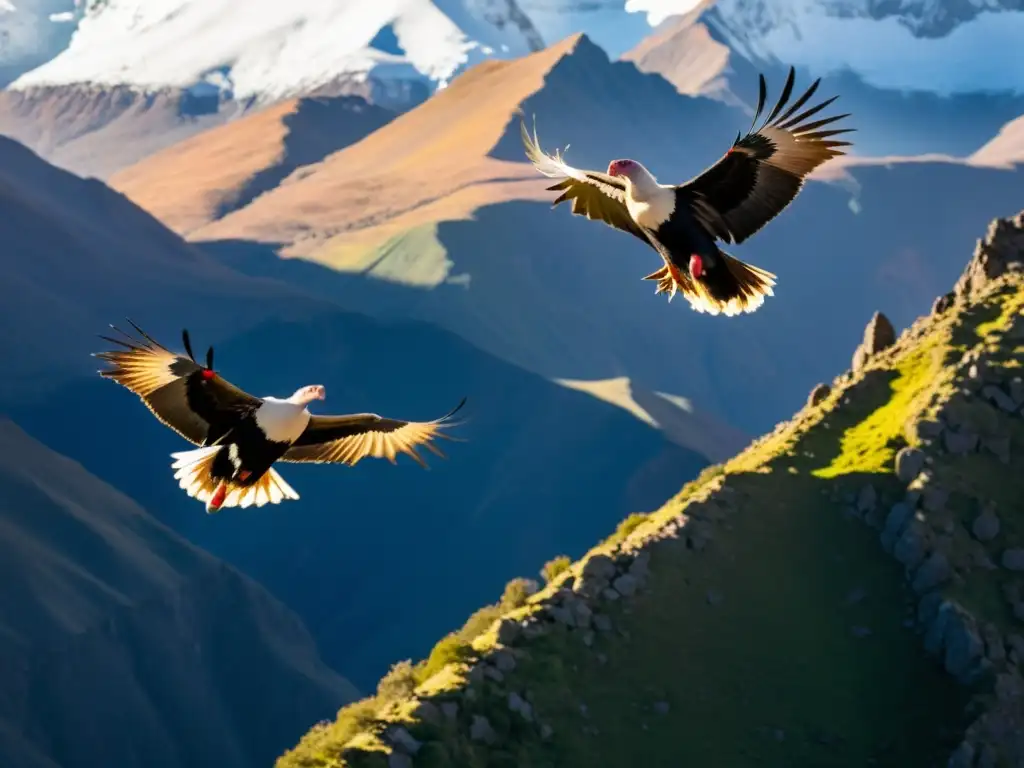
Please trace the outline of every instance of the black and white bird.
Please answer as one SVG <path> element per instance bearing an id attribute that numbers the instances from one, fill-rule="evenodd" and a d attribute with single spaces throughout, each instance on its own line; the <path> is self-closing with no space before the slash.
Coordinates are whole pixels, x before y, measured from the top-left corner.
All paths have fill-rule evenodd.
<path id="1" fill-rule="evenodd" d="M 444 453 L 431 442 L 434 438 L 456 439 L 440 431 L 452 425 L 450 419 L 464 404 L 466 399 L 442 418 L 428 422 L 413 422 L 387 418 L 371 413 L 330 416 L 312 415 L 306 406 L 313 401 L 326 399 L 324 385 L 303 386 L 287 398 L 255 397 L 234 386 L 213 369 L 213 347 L 208 350 L 204 366 L 195 360 L 187 331 L 182 331 L 186 356 L 174 353 L 157 343 L 130 320 L 140 339 L 112 326 L 123 338 L 100 337 L 121 347 L 117 350 L 93 354 L 113 366 L 98 372 L 138 395 L 157 419 L 199 448 L 171 454 L 178 484 L 191 497 L 205 503 L 208 514 L 229 507 L 258 507 L 300 497 L 272 466 L 276 461 L 355 464 L 364 457 L 387 458 L 393 465 L 399 452 L 407 454 L 424 467 L 428 466 L 415 448 L 421 446 L 444 459 Z"/>
<path id="2" fill-rule="evenodd" d="M 521 131 L 527 157 L 542 175 L 563 179 L 547 189 L 562 192 L 553 205 L 572 200 L 571 212 L 631 233 L 658 252 L 666 264 L 643 280 L 658 280 L 656 293 L 668 292 L 670 301 L 678 289 L 697 311 L 712 314 L 736 315 L 755 311 L 773 291 L 776 275 L 737 259 L 719 248 L 716 242 L 742 243 L 784 210 L 798 194 L 808 174 L 831 158 L 844 154 L 840 148 L 852 143 L 833 139 L 854 129 L 824 129 L 849 114 L 808 121 L 839 97 L 831 98 L 801 112 L 820 84 L 819 78 L 786 110 L 793 89 L 796 72 L 792 67 L 776 105 L 755 131 L 755 126 L 764 109 L 767 90 L 764 75 L 759 75 L 760 95 L 750 131 L 738 139 L 718 162 L 682 185 L 662 185 L 641 163 L 630 159 L 613 160 L 605 173 L 574 168 L 565 163 L 557 150 L 553 156 L 541 151 L 535 128 L 532 137 L 523 122 Z"/>

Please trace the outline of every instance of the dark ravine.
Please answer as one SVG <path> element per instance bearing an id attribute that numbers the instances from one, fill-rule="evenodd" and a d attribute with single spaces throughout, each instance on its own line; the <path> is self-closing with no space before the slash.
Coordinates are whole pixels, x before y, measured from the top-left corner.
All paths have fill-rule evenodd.
<path id="1" fill-rule="evenodd" d="M 4 681 L 0 704 L 0 765 L 11 768 L 92 768 L 102 765 L 145 768 L 191 768 L 202 765 L 248 768 L 266 765 L 314 719 L 326 717 L 357 695 L 355 688 L 320 661 L 314 642 L 298 618 L 253 581 L 175 535 L 127 497 L 28 436 L 12 422 L 0 416 L 0 677 Z"/>

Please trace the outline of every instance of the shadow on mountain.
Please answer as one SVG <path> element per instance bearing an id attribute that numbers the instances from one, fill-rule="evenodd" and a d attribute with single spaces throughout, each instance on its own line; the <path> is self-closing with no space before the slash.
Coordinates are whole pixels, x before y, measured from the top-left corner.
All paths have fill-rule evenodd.
<path id="1" fill-rule="evenodd" d="M 358 96 L 341 96 L 298 99 L 295 109 L 281 118 L 286 130 L 281 154 L 276 163 L 260 170 L 243 184 L 232 197 L 221 201 L 215 210 L 214 218 L 219 218 L 247 205 L 260 195 L 276 187 L 298 168 L 321 161 L 330 154 L 356 142 L 387 123 L 396 116 L 396 112 L 370 103 Z"/>
<path id="2" fill-rule="evenodd" d="M 327 385 L 326 411 L 371 411 L 400 418 L 429 419 L 441 415 L 466 395 L 465 424 L 455 432 L 469 442 L 442 444 L 451 457 L 425 472 L 411 462 L 365 461 L 357 467 L 283 465 L 280 471 L 302 496 L 300 501 L 263 509 L 233 510 L 212 517 L 175 487 L 168 454 L 183 447 L 180 439 L 156 421 L 133 396 L 97 377 L 77 382 L 50 398 L 44 407 L 16 407 L 13 414 L 29 431 L 146 505 L 187 538 L 251 574 L 302 616 L 329 662 L 359 685 L 370 686 L 395 659 L 424 656 L 435 639 L 457 625 L 472 607 L 495 599 L 510 577 L 535 574 L 555 552 L 577 553 L 632 511 L 652 508 L 708 463 L 700 456 L 667 442 L 657 431 L 616 407 L 552 383 L 496 359 L 448 333 L 422 324 L 385 325 L 357 315 L 340 313 L 307 322 L 270 321 L 217 347 L 217 361 L 227 378 L 257 395 L 287 393 L 308 382 Z M 200 327 L 191 328 L 195 345 L 205 344 Z"/>
<path id="3" fill-rule="evenodd" d="M 851 71 L 822 76 L 819 93 L 828 97 L 840 94 L 834 107 L 843 113 L 851 113 L 848 123 L 860 130 L 851 139 L 857 144 L 856 153 L 869 156 L 913 156 L 929 154 L 943 154 L 955 157 L 967 157 L 994 137 L 1003 125 L 1024 113 L 1024 95 L 1001 93 L 980 93 L 943 95 L 919 91 L 900 91 L 879 88 L 866 83 Z M 756 105 L 758 93 L 757 72 L 764 72 L 769 85 L 769 102 L 785 80 L 789 65 L 755 65 L 734 54 L 730 57 L 729 90 L 752 108 Z M 812 79 L 806 69 L 798 68 L 798 83 L 810 83 Z"/>
<path id="4" fill-rule="evenodd" d="M 312 722 L 328 716 L 358 693 L 320 661 L 311 637 L 296 616 L 249 579 L 184 541 L 115 489 L 92 476 L 79 465 L 36 442 L 8 420 L 0 417 L 0 672 L 5 692 L 0 698 L 0 764 L 14 768 L 93 768 L 102 764 L 127 768 L 179 768 L 209 764 L 237 768 L 267 765 Z M 107 445 L 114 456 L 126 449 Z"/>

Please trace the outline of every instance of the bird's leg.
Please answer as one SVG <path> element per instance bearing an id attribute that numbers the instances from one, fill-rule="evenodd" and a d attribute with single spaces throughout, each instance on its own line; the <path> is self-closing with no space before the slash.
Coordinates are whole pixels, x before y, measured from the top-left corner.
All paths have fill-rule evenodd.
<path id="1" fill-rule="evenodd" d="M 219 511 L 226 498 L 228 487 L 226 481 L 221 481 L 208 502 L 207 501 L 206 510 L 208 514 Z"/>
<path id="2" fill-rule="evenodd" d="M 681 284 L 681 277 L 677 267 L 666 257 L 662 256 L 665 265 L 642 279 L 647 280 L 658 280 L 655 295 L 662 293 L 669 293 L 669 301 L 671 301 Z"/>

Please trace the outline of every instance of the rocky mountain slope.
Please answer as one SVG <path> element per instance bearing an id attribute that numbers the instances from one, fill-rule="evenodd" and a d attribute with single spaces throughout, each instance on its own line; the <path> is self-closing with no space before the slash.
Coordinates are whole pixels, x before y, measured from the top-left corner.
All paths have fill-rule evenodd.
<path id="1" fill-rule="evenodd" d="M 0 312 L 2 327 L 18 330 L 0 337 L 0 350 L 7 362 L 0 390 L 0 407 L 38 439 L 141 503 L 174 530 L 256 578 L 304 619 L 330 663 L 360 685 L 374 681 L 394 655 L 423 652 L 438 632 L 518 571 L 537 569 L 550 548 L 579 552 L 610 521 L 635 510 L 652 508 L 670 488 L 701 470 L 719 443 L 666 439 L 654 423 L 603 399 L 539 377 L 496 358 L 449 333 L 420 323 L 381 323 L 280 281 L 246 276 L 188 244 L 121 195 L 96 181 L 85 181 L 44 163 L 22 146 L 0 142 L 0 232 L 6 244 Z M 294 467 L 284 473 L 303 498 L 294 504 L 210 518 L 176 486 L 167 455 L 184 447 L 180 438 L 160 424 L 133 396 L 95 375 L 94 353 L 107 345 L 95 337 L 127 315 L 169 346 L 179 347 L 182 327 L 188 327 L 197 346 L 214 344 L 219 367 L 237 384 L 259 395 L 288 393 L 304 383 L 322 382 L 329 392 L 325 411 L 374 411 L 411 419 L 434 418 L 468 395 L 466 444 L 452 445 L 452 459 L 426 473 L 410 462 L 367 462 L 354 470 L 341 467 Z M 689 414 L 688 405 L 661 398 L 651 409 L 659 420 L 706 429 L 707 423 Z M 384 556 L 391 564 L 371 580 Z"/>
<path id="2" fill-rule="evenodd" d="M 805 408 L 733 459 L 704 472 L 657 512 L 624 520 L 614 535 L 577 562 L 554 561 L 544 570 L 548 584 L 536 593 L 511 584 L 500 602 L 474 616 L 417 665 L 398 664 L 381 683 L 376 696 L 343 709 L 336 723 L 317 725 L 277 766 L 465 767 L 688 763 L 739 766 L 1015 766 L 1023 763 L 1024 542 L 1020 532 L 1019 481 L 1024 462 L 1024 213 L 993 222 L 956 286 L 898 337 L 883 314 L 873 318 L 847 372 L 813 390 Z"/>
<path id="3" fill-rule="evenodd" d="M 354 688 L 321 662 L 312 639 L 297 616 L 244 575 L 187 543 L 118 491 L 88 473 L 79 464 L 46 448 L 5 418 L 0 418 L 0 676 L 4 680 L 0 704 L 0 764 L 14 768 L 92 768 L 99 765 L 171 768 L 210 764 L 243 768 L 267 764 L 315 718 L 327 717 L 357 695 Z"/>
<path id="4" fill-rule="evenodd" d="M 147 210 L 159 211 L 161 220 L 174 230 L 184 234 L 246 206 L 262 193 L 274 189 L 299 168 L 315 164 L 337 151 L 362 139 L 390 121 L 396 113 L 355 96 L 292 99 L 279 103 L 236 123 L 207 131 L 189 140 L 175 143 L 114 175 L 110 184 Z"/>

